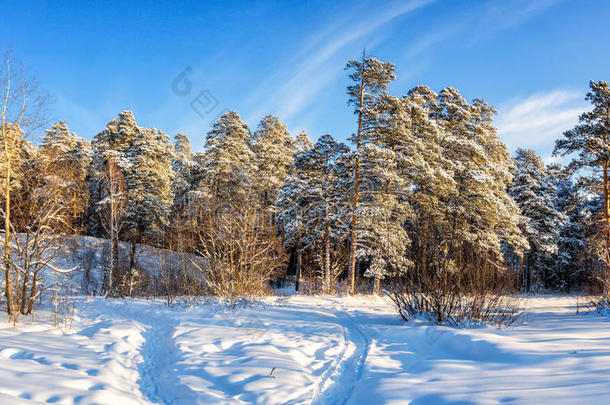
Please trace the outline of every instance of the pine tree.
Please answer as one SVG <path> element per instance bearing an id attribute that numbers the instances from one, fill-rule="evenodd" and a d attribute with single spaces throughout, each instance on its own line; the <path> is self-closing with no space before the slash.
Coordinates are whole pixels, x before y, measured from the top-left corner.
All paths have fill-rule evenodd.
<path id="1" fill-rule="evenodd" d="M 572 181 L 567 171 L 558 164 L 547 166 L 547 171 L 549 179 L 556 191 L 555 202 L 555 209 L 564 216 L 564 223 L 559 232 L 558 253 L 555 262 L 558 283 L 555 287 L 565 292 L 570 292 L 572 285 L 580 272 L 584 272 L 583 259 L 586 253 L 586 238 L 583 226 L 586 221 L 586 208 L 580 198 L 577 187 Z"/>
<path id="2" fill-rule="evenodd" d="M 90 187 L 93 191 L 93 203 L 97 210 L 100 206 L 99 202 L 106 198 L 101 187 L 104 183 L 104 177 L 109 177 L 103 173 L 102 168 L 109 165 L 117 167 L 126 189 L 126 198 L 121 229 L 121 238 L 131 241 L 131 250 L 128 272 L 122 280 L 125 293 L 130 294 L 135 284 L 136 244 L 140 242 L 159 244 L 167 222 L 173 198 L 171 187 L 173 176 L 171 165 L 173 152 L 168 136 L 161 131 L 138 126 L 131 111 L 124 111 L 115 119 L 109 122 L 104 130 L 96 135 L 92 143 L 94 154 L 90 170 Z M 110 155 L 112 162 L 107 162 Z M 113 273 L 113 277 L 121 276 Z"/>
<path id="3" fill-rule="evenodd" d="M 92 142 L 92 147 L 94 152 L 94 156 L 99 160 L 104 160 L 103 151 L 112 150 L 116 151 L 120 158 L 124 161 L 124 156 L 128 151 L 132 149 L 138 135 L 138 127 L 131 111 L 124 111 L 119 114 L 118 118 L 111 120 L 102 131 L 95 136 Z M 102 165 L 99 162 L 94 160 L 94 164 Z M 125 165 L 126 161 L 121 163 Z"/>
<path id="4" fill-rule="evenodd" d="M 183 134 L 178 134 L 175 136 L 174 149 L 174 158 L 172 164 L 172 168 L 174 175 L 174 179 L 172 183 L 172 189 L 174 196 L 174 210 L 181 210 L 184 206 L 186 194 L 194 187 L 194 178 L 195 162 L 189 138 Z"/>
<path id="5" fill-rule="evenodd" d="M 602 196 L 603 200 L 602 219 L 603 223 L 598 227 L 599 231 L 597 238 L 601 241 L 598 253 L 600 259 L 606 263 L 606 270 L 604 290 L 605 299 L 610 300 L 610 271 L 608 267 L 610 262 L 610 145 L 610 88 L 607 82 L 603 81 L 596 82 L 592 81 L 589 83 L 590 89 L 585 98 L 592 103 L 593 109 L 580 115 L 579 124 L 569 131 L 564 132 L 564 138 L 556 141 L 554 154 L 563 156 L 574 153 L 578 153 L 568 167 L 572 173 L 580 169 L 587 168 L 592 168 L 588 191 Z"/>
<path id="6" fill-rule="evenodd" d="M 256 170 L 254 153 L 252 152 L 250 132 L 249 128 L 241 119 L 235 111 L 224 114 L 215 124 L 206 137 L 205 152 L 201 156 L 200 164 L 202 172 L 202 180 L 199 184 L 198 193 L 205 193 L 212 203 L 216 203 L 220 201 L 231 201 L 237 204 L 243 201 L 251 184 L 252 176 Z"/>
<path id="7" fill-rule="evenodd" d="M 123 275 L 119 275 L 119 241 L 124 231 L 134 235 L 133 226 L 126 226 L 125 215 L 128 209 L 130 197 L 129 192 L 129 186 L 126 181 L 132 160 L 129 155 L 133 150 L 140 130 L 131 111 L 122 111 L 118 117 L 110 121 L 102 131 L 95 136 L 92 142 L 93 157 L 89 169 L 89 179 L 91 196 L 90 213 L 92 231 L 98 235 L 106 234 L 110 238 L 111 246 L 110 260 L 105 269 L 102 292 L 106 297 L 114 294 L 116 285 L 115 281 L 122 281 Z"/>
<path id="8" fill-rule="evenodd" d="M 167 221 L 168 214 L 172 199 L 170 186 L 173 180 L 173 172 L 171 166 L 173 151 L 167 135 L 154 128 L 150 129 L 138 126 L 131 111 L 124 111 L 115 119 L 109 122 L 104 130 L 96 135 L 92 143 L 94 154 L 91 170 L 93 174 L 92 179 L 94 190 L 101 168 L 105 163 L 107 153 L 112 153 L 115 163 L 119 168 L 124 178 L 128 196 L 125 218 L 125 232 L 131 234 L 130 241 L 136 235 L 152 242 L 157 242 Z"/>
<path id="9" fill-rule="evenodd" d="M 323 135 L 316 143 L 313 148 L 297 155 L 294 164 L 295 174 L 287 179 L 277 203 L 280 208 L 279 219 L 284 226 L 289 240 L 298 239 L 299 249 L 312 251 L 318 259 L 321 269 L 322 290 L 326 293 L 331 292 L 333 280 L 331 259 L 337 251 L 348 230 L 348 201 L 341 186 L 348 172 L 342 169 L 341 160 L 349 150 L 344 144 L 337 142 L 331 135 Z"/>
<path id="10" fill-rule="evenodd" d="M 374 278 L 376 283 L 376 293 L 380 294 L 381 282 L 387 275 L 395 275 L 405 270 L 411 264 L 404 254 L 409 241 L 404 224 L 410 210 L 407 193 L 409 188 L 408 178 L 403 170 L 407 155 L 411 150 L 403 147 L 400 143 L 406 135 L 403 107 L 400 99 L 383 94 L 370 107 L 370 121 L 372 130 L 368 133 L 362 149 L 360 164 L 360 219 L 358 245 L 358 259 L 367 264 L 365 276 Z"/>
<path id="11" fill-rule="evenodd" d="M 303 152 L 313 148 L 313 144 L 310 139 L 308 135 L 305 131 L 301 131 L 296 137 L 294 144 L 295 144 L 295 152 Z"/>
<path id="12" fill-rule="evenodd" d="M 401 172 L 411 185 L 408 196 L 413 213 L 406 223 L 406 227 L 411 243 L 408 254 L 414 264 L 413 273 L 415 278 L 420 274 L 426 274 L 430 271 L 436 271 L 440 267 L 438 251 L 442 244 L 441 240 L 447 229 L 447 219 L 445 212 L 450 195 L 455 192 L 456 185 L 450 161 L 446 159 L 442 143 L 444 132 L 433 116 L 438 109 L 436 93 L 424 86 L 419 86 L 409 91 L 401 100 L 402 104 L 398 117 L 401 130 L 396 132 L 397 136 L 391 141 L 396 149 L 401 152 Z"/>
<path id="13" fill-rule="evenodd" d="M 92 151 L 92 160 L 89 169 L 90 208 L 88 212 L 90 232 L 94 235 L 101 236 L 104 231 L 97 214 L 98 208 L 98 202 L 103 199 L 101 186 L 102 182 L 102 169 L 106 163 L 108 156 L 112 156 L 113 161 L 121 171 L 122 177 L 129 167 L 130 162 L 126 155 L 128 151 L 132 149 L 137 137 L 138 129 L 132 111 L 123 111 L 118 117 L 108 122 L 105 128 L 93 138 L 91 143 Z"/>
<path id="14" fill-rule="evenodd" d="M 139 275 L 135 269 L 137 243 L 142 242 L 160 246 L 169 219 L 169 215 L 173 200 L 171 186 L 173 179 L 171 164 L 173 157 L 173 149 L 166 134 L 154 128 L 139 128 L 132 148 L 126 152 L 126 157 L 129 161 L 129 166 L 124 172 L 125 182 L 128 196 L 125 215 L 125 228 L 126 235 L 131 242 L 131 249 L 128 273 L 123 281 L 125 293 L 130 296 L 136 284 Z"/>
<path id="15" fill-rule="evenodd" d="M 516 153 L 515 160 L 515 173 L 513 183 L 509 192 L 520 208 L 521 214 L 525 220 L 522 225 L 523 234 L 527 239 L 531 250 L 527 252 L 521 277 L 523 289 L 528 292 L 534 287 L 541 287 L 548 288 L 555 273 L 558 256 L 558 246 L 560 239 L 560 232 L 566 221 L 564 215 L 556 209 L 556 189 L 542 161 L 533 151 L 519 148 Z"/>
<path id="16" fill-rule="evenodd" d="M 44 174 L 46 186 L 54 189 L 53 198 L 60 199 L 70 207 L 71 215 L 70 228 L 74 229 L 82 225 L 81 217 L 89 201 L 89 191 L 86 183 L 87 179 L 87 170 L 91 160 L 91 147 L 88 141 L 70 132 L 65 122 L 62 121 L 52 126 L 43 137 L 40 146 L 38 157 L 39 170 Z"/>
<path id="17" fill-rule="evenodd" d="M 347 173 L 341 163 L 341 159 L 349 150 L 346 146 L 337 142 L 331 135 L 323 135 L 316 143 L 312 149 L 300 156 L 295 166 L 302 171 L 305 178 L 305 187 L 301 194 L 304 208 L 304 220 L 307 229 L 305 234 L 304 245 L 309 246 L 317 245 L 323 253 L 318 256 L 323 258 L 322 285 L 322 290 L 327 293 L 331 292 L 333 281 L 331 262 L 332 249 L 336 252 L 348 229 L 347 212 L 347 202 L 342 184 Z"/>
<path id="18" fill-rule="evenodd" d="M 274 203 L 276 213 L 277 211 L 276 222 L 278 227 L 283 236 L 285 246 L 296 253 L 295 290 L 298 292 L 303 272 L 303 240 L 306 235 L 306 229 L 304 220 L 305 210 L 304 201 L 301 197 L 302 190 L 306 190 L 306 183 L 305 172 L 296 166 L 296 162 L 304 162 L 304 155 L 308 153 L 314 146 L 306 133 L 303 131 L 297 135 L 295 142 L 295 148 L 291 165 L 280 189 L 278 197 Z"/>
<path id="19" fill-rule="evenodd" d="M 493 279 L 497 265 L 503 263 L 502 242 L 512 245 L 518 253 L 527 245 L 519 229 L 519 211 L 517 205 L 508 195 L 506 191 L 512 180 L 511 166 L 512 162 L 505 145 L 500 141 L 491 121 L 496 111 L 483 100 L 477 98 L 470 104 L 463 99 L 457 90 L 448 87 L 440 92 L 436 111 L 432 113 L 443 132 L 443 155 L 449 166 L 455 186 L 449 194 L 444 207 L 445 224 L 446 228 L 441 246 L 442 256 L 449 255 L 450 259 L 444 259 L 440 265 L 440 271 L 462 270 L 468 266 L 475 266 L 481 269 L 479 276 L 485 273 L 488 278 Z M 471 280 L 480 289 L 486 280 Z M 470 263 L 465 262 L 464 258 L 470 256 Z M 473 275 L 464 273 L 464 277 Z"/>
<path id="20" fill-rule="evenodd" d="M 173 149 L 169 141 L 169 137 L 161 131 L 154 128 L 138 128 L 137 137 L 132 147 L 125 156 L 130 160 L 129 167 L 125 172 L 125 180 L 129 198 L 127 208 L 126 217 L 127 225 L 132 228 L 139 237 L 150 243 L 159 243 L 166 226 L 173 197 L 171 190 L 171 186 L 173 179 L 173 172 L 171 166 L 173 155 Z"/>
<path id="21" fill-rule="evenodd" d="M 285 259 L 283 250 L 275 228 L 265 220 L 255 177 L 257 171 L 256 156 L 252 150 L 250 130 L 235 111 L 224 114 L 216 123 L 206 137 L 205 152 L 196 157 L 202 173 L 200 181 L 195 190 L 189 193 L 189 209 L 193 213 L 192 232 L 195 236 L 195 252 L 206 260 L 207 266 L 203 270 L 206 283 L 215 294 L 225 296 L 261 294 L 265 290 L 270 279 L 283 267 Z"/>
<path id="22" fill-rule="evenodd" d="M 294 151 L 294 141 L 290 135 L 285 125 L 282 124 L 277 117 L 268 114 L 260 123 L 258 128 L 253 134 L 252 145 L 252 149 L 255 155 L 257 170 L 255 177 L 257 180 L 257 187 L 261 195 L 262 201 L 263 209 L 267 210 L 277 197 L 281 186 L 292 162 Z"/>
<path id="23" fill-rule="evenodd" d="M 604 200 L 602 195 L 589 193 L 590 186 L 589 182 L 591 178 L 580 178 L 577 184 L 580 193 L 590 194 L 580 199 L 583 212 L 582 228 L 584 231 L 586 243 L 583 261 L 584 266 L 577 274 L 580 282 L 593 287 L 601 286 L 603 290 L 606 277 L 607 266 L 603 254 L 605 246 L 605 241 L 603 237 L 605 228 L 604 209 Z"/>
<path id="24" fill-rule="evenodd" d="M 349 272 L 350 286 L 349 291 L 351 296 L 355 294 L 356 261 L 358 256 L 359 219 L 360 213 L 359 205 L 360 201 L 360 178 L 361 152 L 369 133 L 374 131 L 375 120 L 371 110 L 375 103 L 377 97 L 385 92 L 390 81 L 395 80 L 394 65 L 388 62 L 381 62 L 374 58 L 367 58 L 364 50 L 362 60 L 350 60 L 346 66 L 346 70 L 351 70 L 350 80 L 354 83 L 347 88 L 348 97 L 348 103 L 355 106 L 354 113 L 357 117 L 357 129 L 352 138 L 355 148 L 351 196 L 352 204 L 351 237 L 351 256 L 348 268 Z"/>

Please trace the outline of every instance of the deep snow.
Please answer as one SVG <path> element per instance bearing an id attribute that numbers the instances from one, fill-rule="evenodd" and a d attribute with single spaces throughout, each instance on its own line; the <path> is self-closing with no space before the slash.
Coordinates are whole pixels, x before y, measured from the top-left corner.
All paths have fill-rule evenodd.
<path id="1" fill-rule="evenodd" d="M 594 313 L 576 315 L 576 298 L 543 297 L 526 299 L 527 313 L 521 324 L 507 329 L 488 327 L 457 329 L 436 326 L 423 322 L 403 323 L 385 299 L 372 297 L 317 297 L 293 296 L 265 298 L 252 305 L 230 309 L 211 299 L 189 307 L 178 305 L 169 307 L 161 300 L 129 300 L 79 299 L 72 329 L 65 334 L 52 327 L 51 321 L 42 311 L 34 324 L 27 318 L 15 327 L 0 319 L 0 404 L 56 403 L 101 404 L 251 404 L 339 404 L 554 403 L 606 404 L 610 395 L 610 325 L 608 318 Z"/>

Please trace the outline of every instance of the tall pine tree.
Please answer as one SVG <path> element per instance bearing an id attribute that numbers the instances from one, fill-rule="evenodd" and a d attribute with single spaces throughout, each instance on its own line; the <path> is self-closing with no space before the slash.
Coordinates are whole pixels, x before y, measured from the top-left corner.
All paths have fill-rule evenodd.
<path id="1" fill-rule="evenodd" d="M 599 195 L 604 200 L 601 212 L 601 223 L 596 225 L 597 233 L 594 238 L 599 241 L 597 250 L 598 256 L 606 265 L 604 288 L 604 297 L 610 301 L 610 172 L 610 88 L 606 81 L 591 81 L 589 85 L 590 90 L 586 95 L 586 100 L 591 101 L 592 110 L 581 114 L 579 118 L 579 124 L 569 131 L 564 132 L 564 137 L 556 141 L 554 154 L 564 156 L 573 153 L 577 154 L 569 166 L 571 173 L 584 168 L 592 169 L 588 183 L 588 192 Z"/>
<path id="2" fill-rule="evenodd" d="M 361 60 L 350 60 L 345 69 L 351 71 L 349 77 L 353 84 L 347 87 L 348 103 L 354 106 L 354 113 L 357 117 L 357 128 L 351 139 L 355 146 L 352 181 L 351 188 L 352 214 L 351 225 L 350 260 L 348 268 L 349 278 L 349 295 L 355 295 L 356 262 L 359 254 L 358 247 L 360 208 L 360 193 L 362 149 L 370 133 L 374 132 L 376 120 L 372 110 L 379 95 L 384 94 L 389 83 L 395 79 L 394 64 L 387 62 L 381 62 L 374 58 L 367 58 L 364 50 Z"/>

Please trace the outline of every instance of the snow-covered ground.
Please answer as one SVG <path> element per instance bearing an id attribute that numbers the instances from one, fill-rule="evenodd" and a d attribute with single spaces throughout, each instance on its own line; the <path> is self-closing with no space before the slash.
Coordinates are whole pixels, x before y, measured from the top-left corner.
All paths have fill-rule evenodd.
<path id="1" fill-rule="evenodd" d="M 606 404 L 610 395 L 610 323 L 608 318 L 595 314 L 575 314 L 576 298 L 526 298 L 527 315 L 521 324 L 507 329 L 488 327 L 457 329 L 438 327 L 422 322 L 404 324 L 385 299 L 370 297 L 316 297 L 293 296 L 265 298 L 253 305 L 229 309 L 211 300 L 188 307 L 177 305 L 169 307 L 159 300 L 79 300 L 71 331 L 65 334 L 52 327 L 48 320 L 39 319 L 33 324 L 27 318 L 14 328 L 0 318 L 0 404 L 57 403 L 76 404 L 252 404 L 394 404 L 499 403 Z"/>

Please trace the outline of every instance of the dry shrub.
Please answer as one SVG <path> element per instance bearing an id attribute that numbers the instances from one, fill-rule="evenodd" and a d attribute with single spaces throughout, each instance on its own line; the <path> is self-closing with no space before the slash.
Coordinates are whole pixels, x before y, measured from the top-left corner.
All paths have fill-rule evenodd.
<path id="1" fill-rule="evenodd" d="M 226 298 L 239 296 L 254 297 L 269 294 L 270 284 L 285 268 L 288 257 L 275 227 L 256 207 L 228 205 L 214 206 L 210 211 L 198 206 L 197 218 L 190 222 L 193 241 L 193 256 L 199 259 L 190 261 L 200 272 L 209 293 Z"/>
<path id="2" fill-rule="evenodd" d="M 76 310 L 75 306 L 71 298 L 64 295 L 58 295 L 54 300 L 54 317 L 55 327 L 59 328 L 63 333 L 67 333 L 71 330 Z"/>
<path id="3" fill-rule="evenodd" d="M 224 256 L 216 254 L 213 266 L 207 263 L 202 269 L 203 277 L 209 293 L 229 299 L 236 297 L 254 297 L 270 294 L 270 283 L 284 268 L 286 259 L 279 238 L 268 238 L 252 240 L 253 244 L 245 244 L 243 251 L 241 246 L 235 250 L 242 251 L 246 254 L 235 256 L 230 255 Z M 229 244 L 241 245 L 241 241 L 228 240 Z M 232 250 L 238 246 L 233 246 L 228 250 Z"/>
<path id="4" fill-rule="evenodd" d="M 438 324 L 445 324 L 453 326 L 461 326 L 473 323 L 493 324 L 507 326 L 513 324 L 522 314 L 520 299 L 510 295 L 513 282 L 508 273 L 496 275 L 492 277 L 488 274 L 477 274 L 472 278 L 462 274 L 444 272 L 412 272 L 406 275 L 388 280 L 387 287 L 387 292 L 395 305 L 400 316 L 406 321 L 418 317 L 423 317 Z"/>
<path id="5" fill-rule="evenodd" d="M 155 275 L 155 286 L 154 291 L 155 295 L 161 295 L 167 298 L 168 304 L 172 304 L 178 296 L 184 300 L 190 301 L 192 298 L 204 293 L 205 285 L 197 268 L 193 263 L 196 259 L 190 254 L 165 250 L 159 250 L 159 256 L 158 271 Z"/>
<path id="6" fill-rule="evenodd" d="M 597 296 L 591 298 L 582 305 L 577 305 L 577 313 L 583 311 L 579 308 L 582 306 L 585 311 L 594 311 L 601 314 L 606 315 L 610 315 L 610 299 L 606 298 L 602 296 Z"/>

